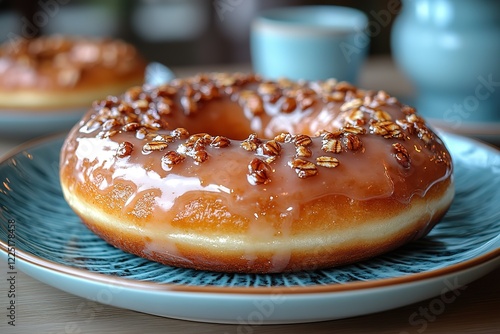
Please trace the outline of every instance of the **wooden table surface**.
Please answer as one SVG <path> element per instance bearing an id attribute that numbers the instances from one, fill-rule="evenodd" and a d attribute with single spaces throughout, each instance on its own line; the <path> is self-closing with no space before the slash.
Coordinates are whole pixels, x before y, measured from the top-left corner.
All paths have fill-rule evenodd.
<path id="1" fill-rule="evenodd" d="M 83 299 L 48 286 L 20 272 L 16 275 L 16 316 L 15 327 L 8 324 L 8 295 L 9 286 L 6 261 L 0 260 L 0 333 L 158 333 L 228 333 L 232 334 L 275 333 L 421 333 L 500 333 L 500 268 L 478 280 L 469 284 L 453 302 L 448 304 L 439 314 L 428 314 L 417 318 L 412 315 L 428 308 L 432 299 L 385 312 L 352 318 L 318 323 L 285 325 L 245 326 L 200 323 L 159 317 L 105 305 Z M 412 87 L 388 58 L 369 59 L 360 82 L 361 87 L 384 89 L 396 96 L 408 96 L 412 91 Z M 223 66 L 210 68 L 181 68 L 173 70 L 180 76 L 208 70 L 235 70 L 248 68 Z M 20 141 L 0 139 L 0 156 L 21 142 Z"/>

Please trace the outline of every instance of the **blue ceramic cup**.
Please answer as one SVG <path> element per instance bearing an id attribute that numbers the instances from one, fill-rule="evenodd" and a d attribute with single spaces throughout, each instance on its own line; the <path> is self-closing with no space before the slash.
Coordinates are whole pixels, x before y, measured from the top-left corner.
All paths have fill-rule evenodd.
<path id="1" fill-rule="evenodd" d="M 254 19 L 251 30 L 251 46 L 252 64 L 255 72 L 260 74 L 265 78 L 274 79 L 285 77 L 295 80 L 303 79 L 308 80 L 324 80 L 330 78 L 356 83 L 360 69 L 366 57 L 370 39 L 366 31 L 368 20 L 364 13 L 353 8 L 334 6 L 302 6 L 294 7 L 275 8 L 264 12 Z"/>

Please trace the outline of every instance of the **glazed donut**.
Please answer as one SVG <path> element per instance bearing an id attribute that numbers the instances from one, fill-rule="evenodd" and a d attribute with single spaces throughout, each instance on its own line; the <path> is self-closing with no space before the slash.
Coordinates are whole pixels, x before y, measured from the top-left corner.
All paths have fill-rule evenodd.
<path id="1" fill-rule="evenodd" d="M 404 105 L 383 91 L 360 90 L 348 83 L 331 80 L 320 82 L 265 81 L 253 74 L 210 73 L 172 81 L 159 87 L 132 87 L 121 96 L 95 102 L 92 108 L 68 135 L 61 151 L 60 177 L 65 199 L 87 226 L 109 243 L 127 252 L 168 265 L 224 272 L 269 273 L 319 269 L 360 261 L 389 251 L 427 234 L 446 212 L 454 196 L 451 157 L 442 142 L 412 107 Z"/>
<path id="2" fill-rule="evenodd" d="M 146 64 L 134 47 L 120 40 L 74 37 L 54 35 L 32 39 L 18 39 L 8 41 L 0 46 L 0 110 L 21 109 L 28 112 L 43 109 L 57 110 L 83 107 L 86 109 L 95 100 L 104 98 L 108 95 L 116 95 L 121 93 L 131 86 L 143 84 Z"/>

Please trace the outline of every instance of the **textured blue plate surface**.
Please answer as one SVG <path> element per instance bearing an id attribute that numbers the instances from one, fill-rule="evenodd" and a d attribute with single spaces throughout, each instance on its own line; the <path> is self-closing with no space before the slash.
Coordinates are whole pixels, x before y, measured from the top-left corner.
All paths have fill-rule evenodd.
<path id="1" fill-rule="evenodd" d="M 107 244 L 84 226 L 63 199 L 58 178 L 58 158 L 63 139 L 57 138 L 35 143 L 0 163 L 0 241 L 7 242 L 8 220 L 15 220 L 16 250 L 19 258 L 24 253 L 67 267 L 72 267 L 113 277 L 119 277 L 139 282 L 150 281 L 160 284 L 205 287 L 282 287 L 289 286 L 302 287 L 397 278 L 413 274 L 432 271 L 476 258 L 500 248 L 500 152 L 469 139 L 451 135 L 442 135 L 453 157 L 455 166 L 456 196 L 451 208 L 445 217 L 426 238 L 408 245 L 388 254 L 360 263 L 331 269 L 284 274 L 260 275 L 226 274 L 169 267 L 128 254 Z"/>

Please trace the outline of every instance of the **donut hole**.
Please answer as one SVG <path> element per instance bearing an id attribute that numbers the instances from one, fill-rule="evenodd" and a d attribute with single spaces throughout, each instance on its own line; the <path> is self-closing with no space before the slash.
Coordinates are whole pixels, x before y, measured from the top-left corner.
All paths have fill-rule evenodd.
<path id="1" fill-rule="evenodd" d="M 313 136 L 316 131 L 310 127 L 309 122 L 298 122 L 294 114 L 279 114 L 271 116 L 265 113 L 257 116 L 250 114 L 237 103 L 228 99 L 222 99 L 218 100 L 213 100 L 207 103 L 200 105 L 199 109 L 189 115 L 175 120 L 169 121 L 170 126 L 177 127 L 182 127 L 188 130 L 189 134 L 202 133 L 207 133 L 213 136 L 220 135 L 235 140 L 245 140 L 250 134 L 255 133 L 258 137 L 271 139 L 284 132 L 294 135 L 299 134 L 304 134 Z M 324 125 L 325 130 L 328 126 Z"/>
<path id="2" fill-rule="evenodd" d="M 219 100 L 215 100 L 202 106 L 201 110 L 192 115 L 187 116 L 185 119 L 186 123 L 182 127 L 186 128 L 190 134 L 201 133 L 208 133 L 214 136 L 218 135 L 237 140 L 244 140 L 249 134 L 263 131 L 253 131 L 249 120 L 245 117 L 243 109 L 235 102 Z"/>

